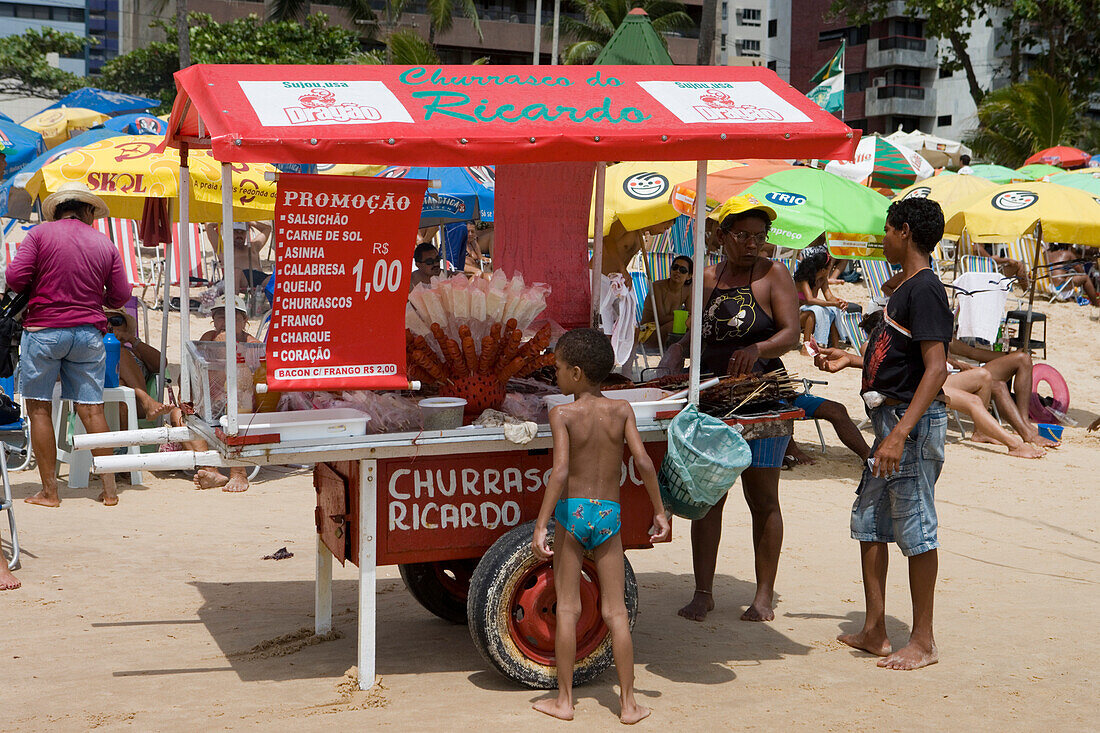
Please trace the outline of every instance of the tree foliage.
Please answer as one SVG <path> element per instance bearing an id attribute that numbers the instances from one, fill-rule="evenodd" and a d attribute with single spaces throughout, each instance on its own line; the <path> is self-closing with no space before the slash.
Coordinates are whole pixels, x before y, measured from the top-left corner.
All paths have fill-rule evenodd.
<path id="1" fill-rule="evenodd" d="M 693 27 L 694 23 L 678 0 L 571 0 L 574 7 L 584 15 L 582 20 L 563 15 L 559 20 L 562 36 L 576 40 L 565 48 L 563 60 L 565 64 L 584 64 L 593 62 L 632 9 L 640 8 L 646 11 L 653 26 L 667 47 L 664 33 Z"/>
<path id="2" fill-rule="evenodd" d="M 0 38 L 0 90 L 14 95 L 53 98 L 85 86 L 84 80 L 79 76 L 50 66 L 47 62 L 47 53 L 57 53 L 63 56 L 82 56 L 88 40 L 75 34 L 46 27 L 41 29 L 31 29 L 19 35 L 11 35 Z"/>
<path id="3" fill-rule="evenodd" d="M 327 16 L 319 13 L 308 17 L 303 21 L 280 21 L 264 23 L 258 16 L 253 15 L 226 23 L 216 23 L 209 14 L 191 13 L 189 17 L 189 39 L 193 63 L 226 64 L 329 64 L 347 62 L 359 52 L 359 41 L 354 33 L 328 24 Z M 97 84 L 103 88 L 154 97 L 163 101 L 158 111 L 168 111 L 176 92 L 172 75 L 179 67 L 177 44 L 174 39 L 174 28 L 162 22 L 164 29 L 173 40 L 157 42 L 115 58 L 105 64 Z"/>
<path id="4" fill-rule="evenodd" d="M 1022 165 L 1027 157 L 1045 148 L 1061 145 L 1074 145 L 1080 142 L 1087 129 L 1083 115 L 1086 105 L 1082 100 L 1073 96 L 1067 82 L 1034 70 L 1027 81 L 1002 88 L 987 94 L 977 111 L 979 126 L 966 136 L 966 142 L 980 159 L 1014 168 Z"/>

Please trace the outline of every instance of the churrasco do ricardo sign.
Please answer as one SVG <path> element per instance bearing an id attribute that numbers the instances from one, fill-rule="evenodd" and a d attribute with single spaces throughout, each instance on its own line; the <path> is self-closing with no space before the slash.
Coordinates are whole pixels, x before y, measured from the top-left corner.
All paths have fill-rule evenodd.
<path id="1" fill-rule="evenodd" d="M 270 332 L 267 343 L 268 383 L 274 390 L 340 389 L 407 389 L 404 316 L 421 205 L 429 181 L 422 180 L 281 174 L 275 211 L 277 275 Z"/>

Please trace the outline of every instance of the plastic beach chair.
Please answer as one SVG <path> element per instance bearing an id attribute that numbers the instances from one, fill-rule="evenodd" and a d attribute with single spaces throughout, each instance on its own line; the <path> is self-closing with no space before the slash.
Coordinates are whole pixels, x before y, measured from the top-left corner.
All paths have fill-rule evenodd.
<path id="1" fill-rule="evenodd" d="M 16 447 L 4 439 L 0 447 L 0 479 L 3 485 L 3 494 L 0 498 L 0 511 L 7 512 L 12 547 L 11 558 L 8 562 L 8 570 L 17 570 L 20 565 L 20 552 L 17 529 L 13 508 L 13 503 L 10 486 L 7 458 L 9 452 L 22 456 L 22 467 L 29 465 L 31 454 L 27 420 L 21 415 L 17 421 L 0 427 L 0 436 L 5 436 L 11 433 L 19 433 L 22 438 L 22 447 Z M 14 399 L 14 377 L 0 378 L 0 387 Z"/>

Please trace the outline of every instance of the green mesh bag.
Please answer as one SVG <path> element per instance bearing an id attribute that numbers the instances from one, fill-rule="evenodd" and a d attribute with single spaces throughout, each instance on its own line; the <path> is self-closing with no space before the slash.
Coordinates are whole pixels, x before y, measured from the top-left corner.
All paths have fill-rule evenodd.
<path id="1" fill-rule="evenodd" d="M 740 431 L 718 419 L 698 412 L 694 405 L 688 405 L 673 419 L 668 430 L 668 448 L 657 477 L 664 505 L 674 514 L 687 519 L 698 519 L 704 516 L 731 488 L 743 470 L 751 464 L 751 452 Z"/>

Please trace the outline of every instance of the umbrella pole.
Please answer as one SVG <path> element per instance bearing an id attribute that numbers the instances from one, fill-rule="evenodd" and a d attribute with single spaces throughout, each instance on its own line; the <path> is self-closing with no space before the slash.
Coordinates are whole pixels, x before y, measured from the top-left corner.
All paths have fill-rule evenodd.
<path id="1" fill-rule="evenodd" d="M 643 267 L 649 286 L 649 291 L 652 297 L 654 321 L 656 328 L 657 343 L 659 352 L 663 359 L 664 354 L 663 341 L 660 331 L 659 318 L 656 301 L 655 293 L 653 287 L 655 281 L 652 275 L 647 254 L 646 246 L 647 242 L 645 237 L 643 237 L 643 248 L 642 252 L 643 262 Z"/>
<path id="2" fill-rule="evenodd" d="M 188 160 L 188 149 L 185 143 L 180 148 L 180 191 L 184 193 L 179 198 L 180 258 L 179 268 L 181 272 L 180 291 L 181 316 L 180 329 L 181 350 L 180 355 L 180 398 L 182 402 L 190 402 L 190 374 L 189 361 L 186 357 L 187 353 L 187 345 L 190 340 L 190 298 L 189 294 L 190 276 L 191 239 L 192 233 L 189 210 L 191 183 Z"/>
<path id="3" fill-rule="evenodd" d="M 592 327 L 599 327 L 599 312 L 602 293 L 603 237 L 606 162 L 597 162 L 596 167 L 595 196 L 594 233 L 593 256 L 590 264 L 591 270 L 591 301 L 590 320 Z"/>
<path id="4" fill-rule="evenodd" d="M 954 256 L 952 278 L 953 281 L 958 278 L 960 265 L 961 253 L 964 237 L 968 236 L 964 228 L 956 242 Z"/>
<path id="5" fill-rule="evenodd" d="M 165 257 L 163 271 L 162 327 L 160 348 L 161 354 L 159 372 L 156 379 L 157 389 L 157 398 L 160 403 L 164 401 L 165 378 L 167 366 L 167 352 L 170 297 L 170 287 L 172 252 L 171 236 L 168 241 L 165 245 Z M 168 200 L 169 226 L 171 226 L 171 199 Z"/>
<path id="6" fill-rule="evenodd" d="M 706 185 L 708 162 L 700 159 L 697 163 L 697 172 L 695 206 L 695 230 L 693 260 L 692 301 L 690 334 L 691 358 L 689 384 L 689 402 L 698 406 L 699 396 L 701 349 L 701 319 L 703 307 L 703 275 L 706 246 L 705 242 L 706 202 Z"/>
<path id="7" fill-rule="evenodd" d="M 229 163 L 221 163 L 222 204 L 222 224 L 221 229 L 223 252 L 223 285 L 226 307 L 226 337 L 225 341 L 226 363 L 226 434 L 235 437 L 238 433 L 239 406 L 238 401 L 237 338 L 236 325 L 236 292 L 235 259 L 233 232 L 232 186 L 232 172 Z"/>
<path id="8" fill-rule="evenodd" d="M 1022 344 L 1027 354 L 1031 353 L 1031 342 L 1032 318 L 1033 307 L 1039 258 L 1041 253 L 1042 233 L 1042 225 L 1040 221 L 1036 226 L 1036 244 L 1035 248 L 1029 293 L 1027 319 L 1022 328 Z"/>

